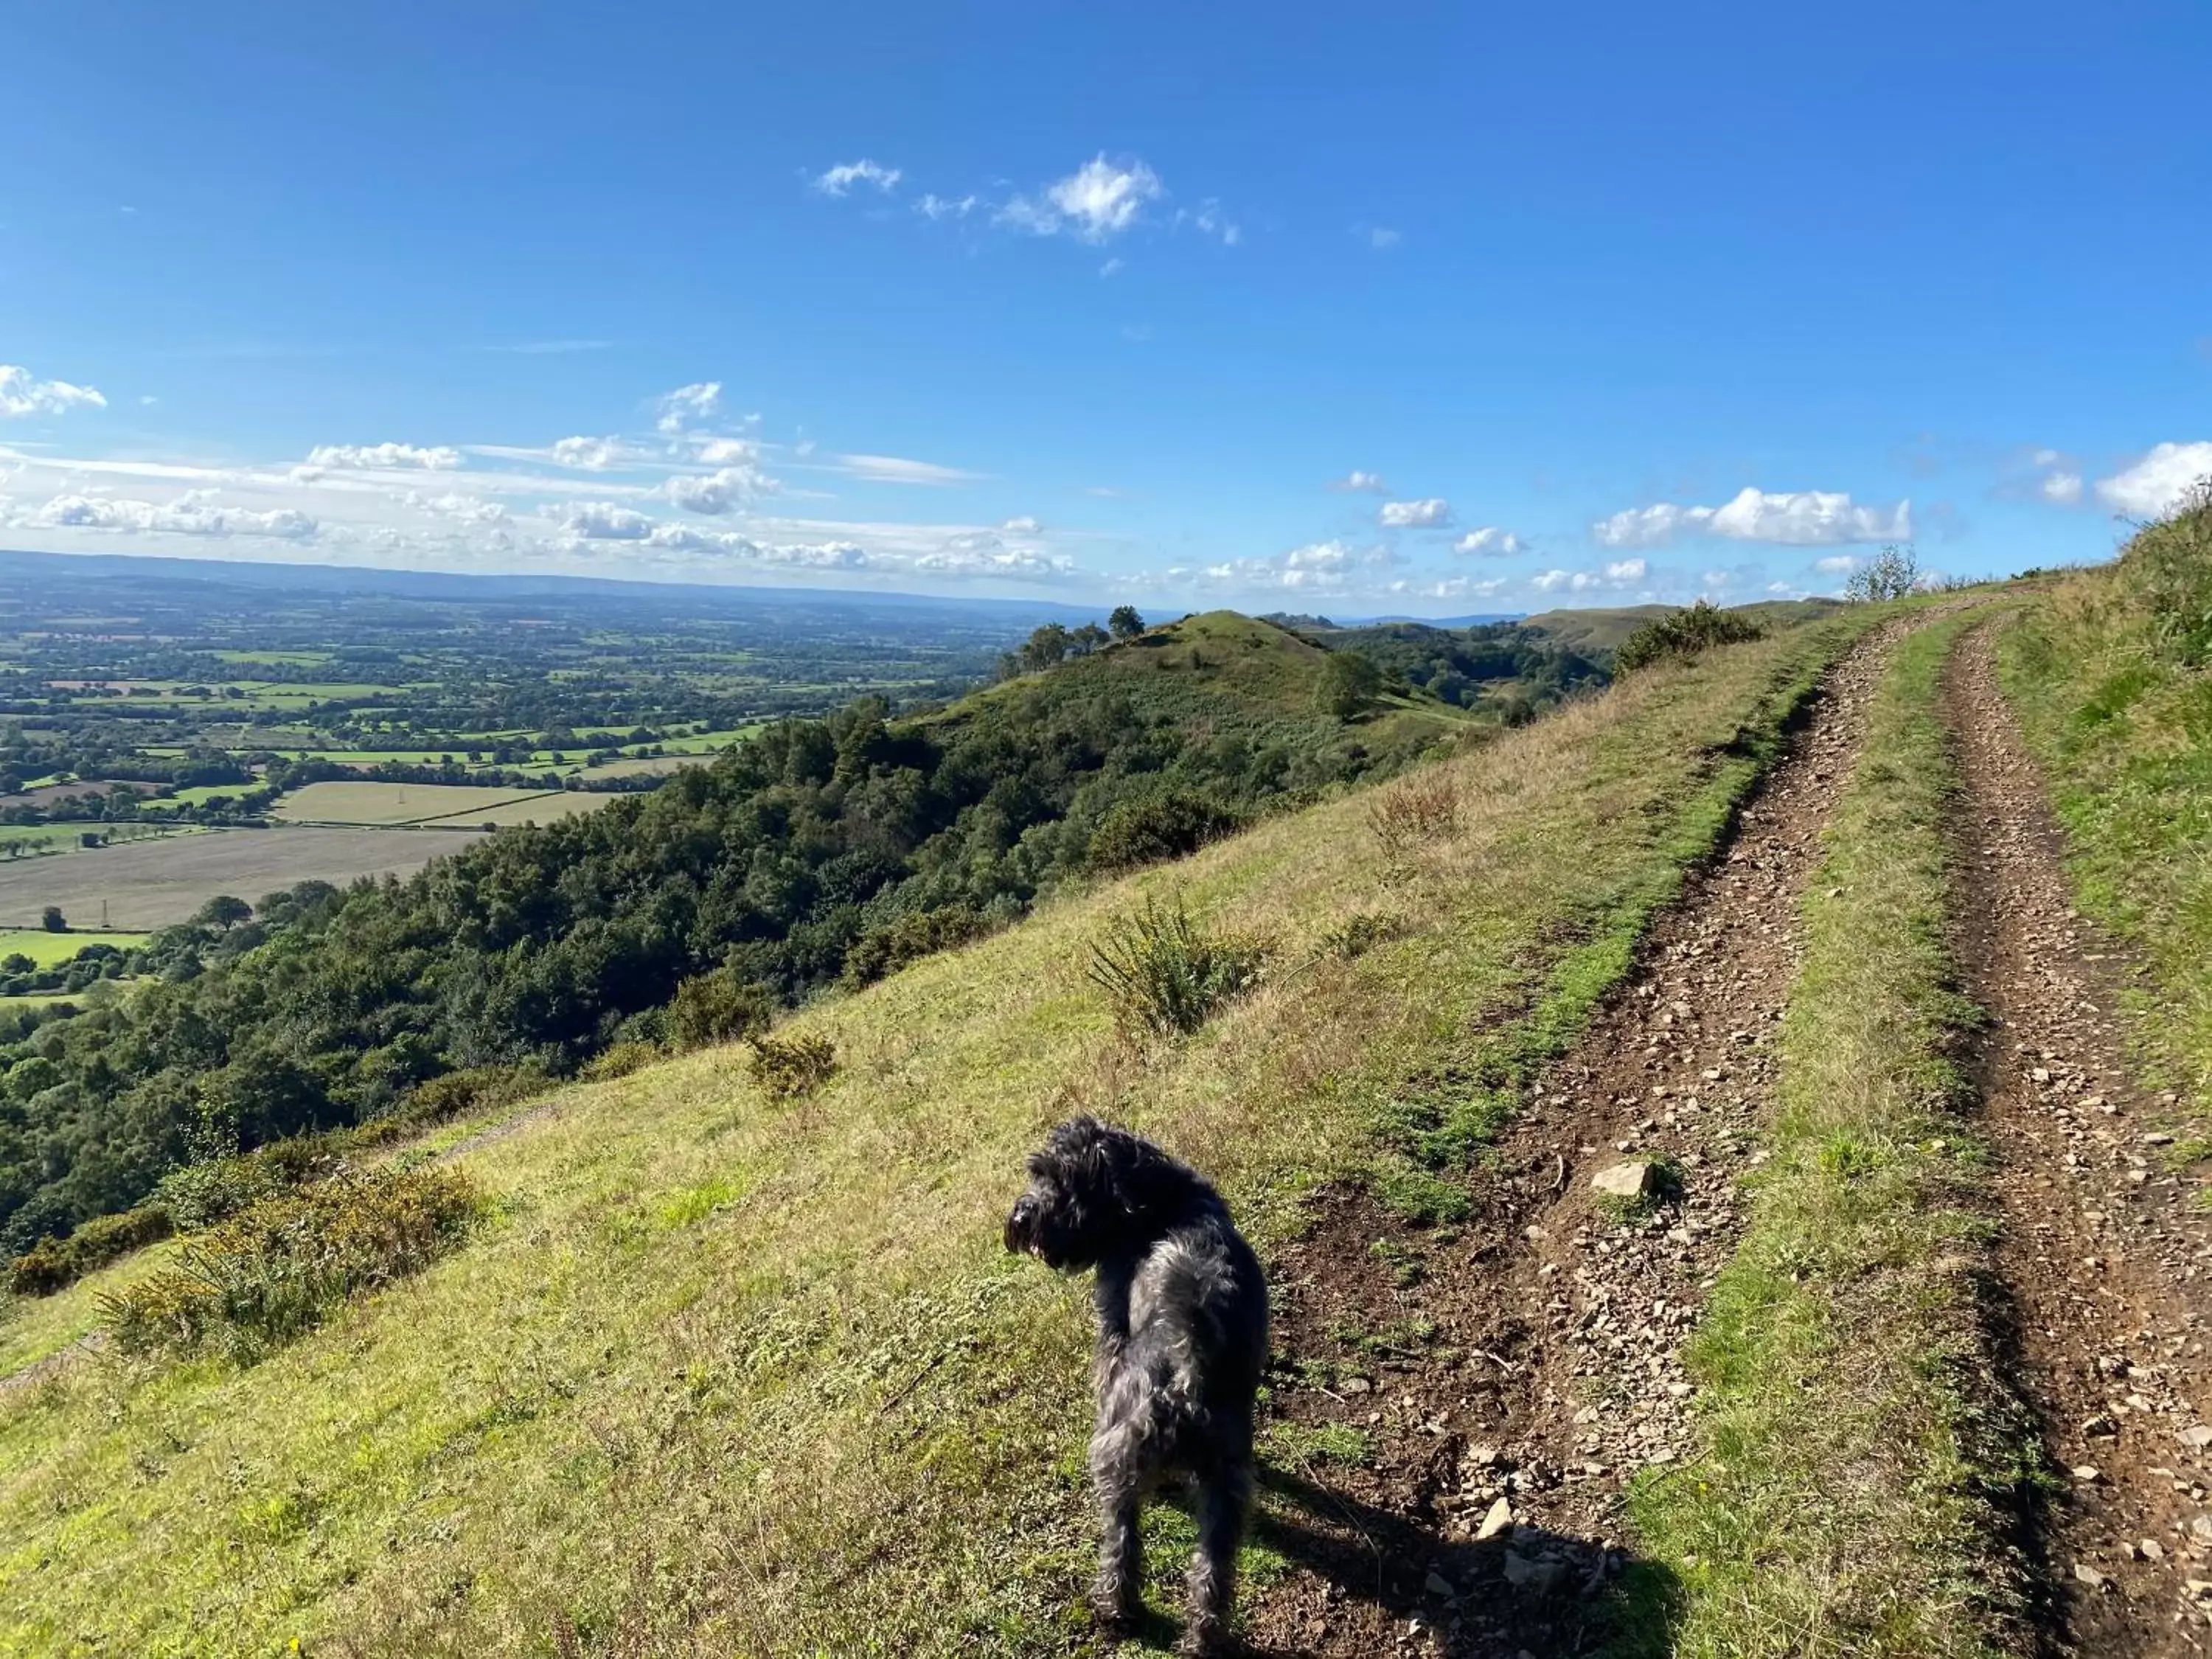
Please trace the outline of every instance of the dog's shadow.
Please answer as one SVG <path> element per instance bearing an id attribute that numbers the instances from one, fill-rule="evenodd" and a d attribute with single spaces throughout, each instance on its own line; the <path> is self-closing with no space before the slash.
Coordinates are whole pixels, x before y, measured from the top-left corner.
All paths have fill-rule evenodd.
<path id="1" fill-rule="evenodd" d="M 1680 1602 L 1679 1584 L 1668 1570 L 1593 1540 L 1529 1531 L 1484 1542 L 1450 1538 L 1424 1521 L 1373 1505 L 1317 1478 L 1316 1471 L 1263 1462 L 1249 1541 L 1260 1552 L 1246 1603 L 1261 1615 L 1241 1650 L 1252 1659 L 1304 1659 L 1316 1650 L 1344 1651 L 1342 1626 L 1363 1605 L 1403 1629 L 1415 1619 L 1443 1637 L 1443 1651 L 1453 1656 L 1534 1656 L 1534 1659 L 1632 1659 L 1669 1653 Z M 1323 1602 L 1300 1613 L 1270 1583 L 1281 1571 L 1267 1554 L 1322 1583 Z M 1335 1638 L 1293 1627 L 1301 1617 L 1339 1627 Z M 1174 1627 L 1164 1619 L 1140 1633 L 1145 1639 L 1172 1641 Z"/>

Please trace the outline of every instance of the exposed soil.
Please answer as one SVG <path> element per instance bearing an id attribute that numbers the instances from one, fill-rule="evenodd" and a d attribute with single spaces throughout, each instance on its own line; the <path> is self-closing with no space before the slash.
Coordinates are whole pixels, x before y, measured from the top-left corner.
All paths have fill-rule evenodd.
<path id="1" fill-rule="evenodd" d="M 1533 1085 L 1492 1166 L 1469 1177 L 1479 1217 L 1457 1232 L 1413 1229 L 1352 1190 L 1323 1194 L 1313 1231 L 1277 1263 L 1278 1356 L 1267 1501 L 1255 1535 L 1291 1559 L 1291 1571 L 1249 1594 L 1246 1622 L 1256 1651 L 1287 1655 L 1414 1654 L 1544 1659 L 1589 1651 L 1609 1635 L 1624 1566 L 1622 1496 L 1632 1477 L 1690 1450 L 1692 1385 L 1680 1370 L 1678 1349 L 1739 1235 L 1738 1179 L 1758 1164 L 1772 1103 L 1771 1035 L 1800 955 L 1797 900 L 1863 734 L 1893 626 L 1839 662 L 1776 770 L 1742 812 L 1728 848 L 1656 925 L 1638 969 L 1604 1006 L 1576 1051 Z M 1593 1176 L 1648 1160 L 1676 1182 L 1671 1200 L 1632 1222 L 1592 1190 Z"/>
<path id="2" fill-rule="evenodd" d="M 2147 1098 L 2132 1085 L 2112 1007 L 2127 969 L 2120 952 L 2072 909 L 2060 862 L 2061 845 L 2037 774 L 1995 684 L 1989 626 L 1970 631 L 1950 664 L 1946 697 L 1966 787 L 1956 828 L 1961 893 L 1960 949 L 1969 993 L 1990 1017 L 1978 1048 L 1984 1131 L 1996 1157 L 2002 1225 L 1997 1262 L 2016 1316 L 2017 1384 L 2041 1416 L 2051 1462 L 2063 1486 L 2041 1520 L 2051 1599 L 2045 1617 L 2050 1651 L 2094 1656 L 2205 1653 L 2212 1644 L 2212 1394 L 2203 1341 L 2208 1219 L 2192 1203 L 2198 1183 L 2170 1170 L 2163 1102 Z"/>

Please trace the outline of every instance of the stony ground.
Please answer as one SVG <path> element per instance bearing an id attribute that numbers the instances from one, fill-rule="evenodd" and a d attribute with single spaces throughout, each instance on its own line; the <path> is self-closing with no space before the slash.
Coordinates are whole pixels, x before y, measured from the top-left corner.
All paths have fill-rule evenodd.
<path id="1" fill-rule="evenodd" d="M 2112 1009 L 2130 969 L 2071 907 L 2042 787 L 1996 689 L 1986 626 L 1966 635 L 1953 662 L 1947 695 L 1966 787 L 1958 822 L 1962 955 L 1969 993 L 1989 1015 L 1978 1055 L 1984 1133 L 1999 1159 L 2000 1271 L 2011 1302 L 2019 1384 L 2039 1411 L 2060 1489 L 2040 1522 L 2051 1651 L 2086 1656 L 2197 1654 L 2212 1648 L 2212 1390 L 2204 1345 L 2205 1268 L 2212 1252 L 2196 1183 L 2172 1172 L 2165 1119 L 2173 1099 L 2147 1098 L 2133 1086 Z"/>
<path id="2" fill-rule="evenodd" d="M 1620 1498 L 1632 1476 L 1689 1451 L 1692 1394 L 1677 1353 L 1739 1231 L 1737 1181 L 1758 1164 L 1774 1084 L 1770 1038 L 1798 958 L 1797 899 L 1865 729 L 1867 707 L 1887 653 L 1883 635 L 1842 661 L 1726 852 L 1656 926 L 1640 968 L 1601 1012 L 1577 1051 L 1535 1083 L 1492 1167 L 1474 1177 L 1478 1218 L 1455 1233 L 1409 1229 L 1354 1192 L 1325 1194 L 1314 1231 L 1278 1267 L 1278 1446 L 1305 1466 L 1282 1481 L 1261 1535 L 1297 1565 L 1249 1598 L 1253 1645 L 1262 1654 L 1571 1656 L 1601 1642 L 1619 1614 L 1613 1592 L 1626 1562 Z M 1666 1187 L 1668 1202 L 1635 1206 L 1593 1183 Z"/>
<path id="3" fill-rule="evenodd" d="M 1773 1086 L 1769 1039 L 1799 957 L 1797 902 L 1859 744 L 1887 642 L 1879 635 L 1844 660 L 1725 854 L 1658 925 L 1642 963 L 1571 1055 L 1534 1085 L 1493 1166 L 1473 1177 L 1478 1218 L 1458 1231 L 1411 1229 L 1353 1191 L 1323 1194 L 1313 1231 L 1279 1264 L 1274 1485 L 1260 1534 L 1293 1565 L 1247 1598 L 1253 1650 L 1264 1655 L 1449 1655 L 1454 1659 L 1548 1659 L 1593 1650 L 1619 1633 L 1626 1552 L 1621 1496 L 1632 1476 L 1690 1454 L 1694 1393 L 1678 1352 L 1739 1232 L 1738 1180 L 1760 1163 Z M 2050 1501 L 2022 1521 L 2025 1547 L 2041 1584 L 2038 1643 L 2048 1656 L 2167 1656 L 2212 1650 L 2212 1395 L 2202 1316 L 2212 1236 L 2192 1182 L 2171 1167 L 2170 1098 L 2146 1097 L 2132 1085 L 2115 1008 L 2130 968 L 2069 906 L 2055 825 L 1992 676 L 1987 626 L 1966 635 L 1950 668 L 1946 702 L 1966 784 L 1957 816 L 1960 955 L 1969 994 L 1989 1015 L 1972 1055 L 1998 1197 L 1995 1334 L 2012 1382 L 2039 1413 L 2052 1477 Z M 1670 1197 L 1640 1218 L 1598 1188 L 1657 1176 Z"/>

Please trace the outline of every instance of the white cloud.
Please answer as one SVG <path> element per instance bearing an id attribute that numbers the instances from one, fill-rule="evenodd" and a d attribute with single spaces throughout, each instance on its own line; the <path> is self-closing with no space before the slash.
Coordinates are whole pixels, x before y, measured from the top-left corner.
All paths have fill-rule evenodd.
<path id="1" fill-rule="evenodd" d="M 1608 563 L 1604 567 L 1604 576 L 1608 582 L 1622 585 L 1631 584 L 1644 580 L 1647 573 L 1647 562 L 1642 556 Z"/>
<path id="2" fill-rule="evenodd" d="M 1644 581 L 1649 574 L 1646 561 L 1639 557 L 1607 563 L 1601 571 L 1550 569 L 1529 579 L 1529 586 L 1540 592 L 1587 592 L 1607 587 L 1617 588 L 1632 586 Z"/>
<path id="3" fill-rule="evenodd" d="M 167 503 L 76 494 L 56 496 L 44 503 L 27 521 L 40 526 L 206 536 L 262 535 L 297 541 L 313 539 L 319 528 L 317 520 L 295 509 L 280 508 L 263 512 L 217 505 L 213 490 L 192 490 Z"/>
<path id="4" fill-rule="evenodd" d="M 1101 266 L 1099 275 L 1102 279 L 1110 278 L 1126 267 L 1126 262 L 1117 256 L 1108 258 Z"/>
<path id="5" fill-rule="evenodd" d="M 2084 479 L 2079 473 L 2063 471 L 2055 471 L 2045 476 L 2039 488 L 2045 499 L 2057 504 L 2075 505 L 2081 500 Z"/>
<path id="6" fill-rule="evenodd" d="M 684 511 L 708 515 L 722 515 L 775 489 L 777 483 L 757 466 L 749 463 L 723 467 L 708 475 L 680 474 L 669 477 L 663 488 L 667 499 Z"/>
<path id="7" fill-rule="evenodd" d="M 0 364 L 0 417 L 18 418 L 38 415 L 60 415 L 79 408 L 106 408 L 107 400 L 97 389 L 57 380 L 41 381 L 33 377 L 28 369 L 19 365 Z"/>
<path id="8" fill-rule="evenodd" d="M 1034 515 L 1019 515 L 1005 520 L 999 527 L 1001 532 L 1010 534 L 1033 536 L 1042 533 L 1042 526 L 1041 521 Z"/>
<path id="9" fill-rule="evenodd" d="M 933 221 L 949 217 L 964 219 L 978 204 L 978 198 L 972 194 L 956 198 L 941 198 L 933 193 L 925 193 L 915 204 L 915 210 Z"/>
<path id="10" fill-rule="evenodd" d="M 1102 243 L 1127 230 L 1139 220 L 1146 205 L 1167 194 L 1159 177 L 1142 161 L 1133 159 L 1126 164 L 1109 163 L 1103 153 L 1071 174 L 1046 187 L 1042 202 L 1021 195 L 1010 199 L 997 215 L 1000 221 L 1043 236 L 1066 232 L 1086 242 Z"/>
<path id="11" fill-rule="evenodd" d="M 835 458 L 842 471 L 871 482 L 916 485 L 941 486 L 974 480 L 983 475 L 906 458 L 847 453 Z"/>
<path id="12" fill-rule="evenodd" d="M 991 532 L 970 532 L 951 537 L 940 549 L 913 559 L 910 568 L 916 572 L 942 576 L 974 577 L 1004 577 L 1054 580 L 1075 574 L 1075 565 L 1066 556 L 1048 553 L 1036 549 L 1009 547 Z"/>
<path id="13" fill-rule="evenodd" d="M 720 411 L 722 386 L 719 380 L 689 384 L 663 395 L 657 402 L 658 413 L 657 429 L 663 434 L 672 436 L 683 433 L 690 421 L 710 418 Z"/>
<path id="14" fill-rule="evenodd" d="M 1828 574 L 1846 574 L 1856 568 L 1860 562 L 1855 556 L 1843 555 L 1823 557 L 1814 562 L 1814 568 L 1817 572 Z"/>
<path id="15" fill-rule="evenodd" d="M 1527 544 L 1518 536 L 1496 526 L 1485 526 L 1471 531 L 1454 544 L 1453 551 L 1458 555 L 1477 556 L 1513 556 L 1527 550 Z"/>
<path id="16" fill-rule="evenodd" d="M 507 507 L 498 502 L 453 491 L 433 498 L 409 489 L 400 496 L 407 506 L 442 517 L 453 519 L 469 525 L 489 525 L 505 522 L 509 516 Z"/>
<path id="17" fill-rule="evenodd" d="M 1603 546 L 1629 547 L 1664 545 L 1680 533 L 1710 534 L 1745 541 L 1806 546 L 1910 539 L 1912 534 L 1910 501 L 1900 501 L 1890 508 L 1856 505 L 1847 493 L 1812 491 L 1774 493 L 1747 487 L 1719 507 L 1660 503 L 1623 511 L 1592 526 L 1592 537 Z"/>
<path id="18" fill-rule="evenodd" d="M 1438 497 L 1420 500 L 1386 501 L 1379 510 L 1378 521 L 1386 528 L 1434 528 L 1444 526 L 1450 522 L 1450 509 L 1448 501 Z"/>
<path id="19" fill-rule="evenodd" d="M 1228 219 L 1216 199 L 1208 198 L 1195 210 L 1176 215 L 1177 223 L 1187 222 L 1203 234 L 1218 238 L 1225 246 L 1238 246 L 1242 239 L 1242 228 Z"/>
<path id="20" fill-rule="evenodd" d="M 2159 444 L 2132 465 L 2111 477 L 2099 480 L 2095 486 L 2097 495 L 2108 505 L 2138 519 L 2154 519 L 2166 514 L 2179 506 L 2198 482 L 2212 476 L 2212 442 L 2166 442 Z"/>
<path id="21" fill-rule="evenodd" d="M 899 168 L 884 167 L 865 157 L 856 161 L 831 167 L 813 179 L 813 187 L 825 195 L 843 198 L 855 184 L 868 184 L 884 194 L 892 191 L 903 175 Z"/>
<path id="22" fill-rule="evenodd" d="M 593 471 L 608 470 L 625 458 L 625 447 L 618 438 L 576 435 L 558 440 L 551 447 L 549 458 L 557 465 Z"/>
<path id="23" fill-rule="evenodd" d="M 1343 478 L 1332 483 L 1328 488 L 1338 492 L 1382 494 L 1387 487 L 1377 473 L 1354 469 Z"/>
<path id="24" fill-rule="evenodd" d="M 426 447 L 393 441 L 372 445 L 322 445 L 312 449 L 305 465 L 307 469 L 449 471 L 459 468 L 464 461 L 459 449 L 443 446 Z"/>
<path id="25" fill-rule="evenodd" d="M 582 540 L 643 541 L 653 533 L 656 521 L 641 513 L 609 501 L 580 501 L 549 510 L 557 514 L 557 526 L 567 537 Z"/>

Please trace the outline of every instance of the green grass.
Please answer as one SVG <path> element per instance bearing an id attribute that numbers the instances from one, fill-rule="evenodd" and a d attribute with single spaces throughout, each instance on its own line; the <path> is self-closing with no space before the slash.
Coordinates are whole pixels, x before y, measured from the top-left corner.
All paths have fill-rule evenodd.
<path id="1" fill-rule="evenodd" d="M 1092 1547 L 1081 1475 L 1090 1323 L 1085 1288 L 1002 1253 L 998 1226 L 1042 1127 L 1086 1107 L 1151 1131 L 1220 1178 L 1264 1249 L 1295 1231 L 1315 1182 L 1389 1168 L 1437 1177 L 1494 1105 L 1437 1079 L 1503 1079 L 1566 1042 L 1771 749 L 1779 722 L 1856 618 L 1837 629 L 1715 653 L 1694 669 L 1663 669 L 1449 763 L 1464 801 L 1455 825 L 1397 857 L 1385 856 L 1358 794 L 1269 822 L 1179 864 L 1062 899 L 1023 924 L 801 1013 L 793 1030 L 833 1042 L 842 1068 L 817 1094 L 781 1107 L 765 1100 L 731 1050 L 708 1050 L 611 1081 L 562 1090 L 459 1162 L 487 1193 L 493 1218 L 470 1247 L 244 1371 L 210 1361 L 80 1365 L 0 1399 L 0 1650 L 276 1654 L 289 1641 L 406 1654 L 549 1653 L 569 1625 L 587 1652 L 623 1639 L 659 1653 L 1072 1654 L 1090 1645 L 1076 1601 Z M 1180 900 L 1201 923 L 1267 938 L 1275 970 L 1186 1038 L 1126 1041 L 1084 969 L 1091 944 L 1146 896 Z M 1351 957 L 1327 942 L 1383 899 L 1407 927 Z M 82 1327 L 87 1285 L 37 1310 L 45 1346 Z M 1349 1440 L 1281 1449 L 1304 1460 L 1362 1455 Z M 1409 1139 L 1396 1127 L 1427 1114 L 1450 1132 Z"/>
<path id="2" fill-rule="evenodd" d="M 510 799 L 480 809 L 468 808 L 417 822 L 427 827 L 473 827 L 483 824 L 503 826 L 548 823 L 580 813 L 593 811 L 624 797 L 618 792 L 562 791 Z"/>
<path id="3" fill-rule="evenodd" d="M 87 945 L 106 943 L 130 950 L 145 943 L 148 935 L 137 933 L 76 931 L 57 933 L 40 928 L 0 927 L 0 958 L 18 953 L 27 957 L 41 968 L 71 961 Z"/>
<path id="4" fill-rule="evenodd" d="M 168 826 L 139 823 L 71 823 L 27 825 L 0 825 L 0 865 L 4 865 L 9 848 L 21 847 L 25 850 L 15 857 L 82 851 L 82 836 L 88 832 L 106 836 L 112 845 L 185 832 Z"/>
<path id="5" fill-rule="evenodd" d="M 1765 1654 L 1846 1654 L 1887 1659 L 1955 1659 L 2006 1652 L 2022 1608 L 2021 1568 L 2002 1543 L 2005 1501 L 2031 1478 L 2032 1427 L 1993 1391 L 1973 1281 L 1984 1249 L 1978 1192 L 1984 1157 L 1960 1112 L 1962 1082 L 1945 1057 L 1952 1034 L 1973 1017 L 1957 995 L 1946 939 L 1951 896 L 1945 819 L 1954 778 L 1938 705 L 1940 667 L 1961 623 L 1932 625 L 1902 643 L 1874 707 L 1870 738 L 1842 803 L 1805 901 L 1806 954 L 1780 1032 L 1779 1111 L 1740 1249 L 1715 1286 L 1687 1358 L 1703 1388 L 1703 1456 L 1644 1480 L 1631 1500 L 1641 1542 L 1679 1583 L 1669 1652 L 1687 1659 Z"/>
<path id="6" fill-rule="evenodd" d="M 2044 768 L 2067 843 L 2069 876 L 2081 908 L 2126 942 L 2148 970 L 2127 1000 L 2131 1035 L 2154 1083 L 2183 1095 L 2183 1109 L 2201 1121 L 2212 1118 L 2212 668 L 2166 636 L 2186 606 L 2148 589 L 2142 563 L 2171 565 L 2212 592 L 2212 512 L 2144 530 L 2115 566 L 2081 573 L 2060 583 L 1998 641 L 1999 672 L 2030 748 Z"/>

